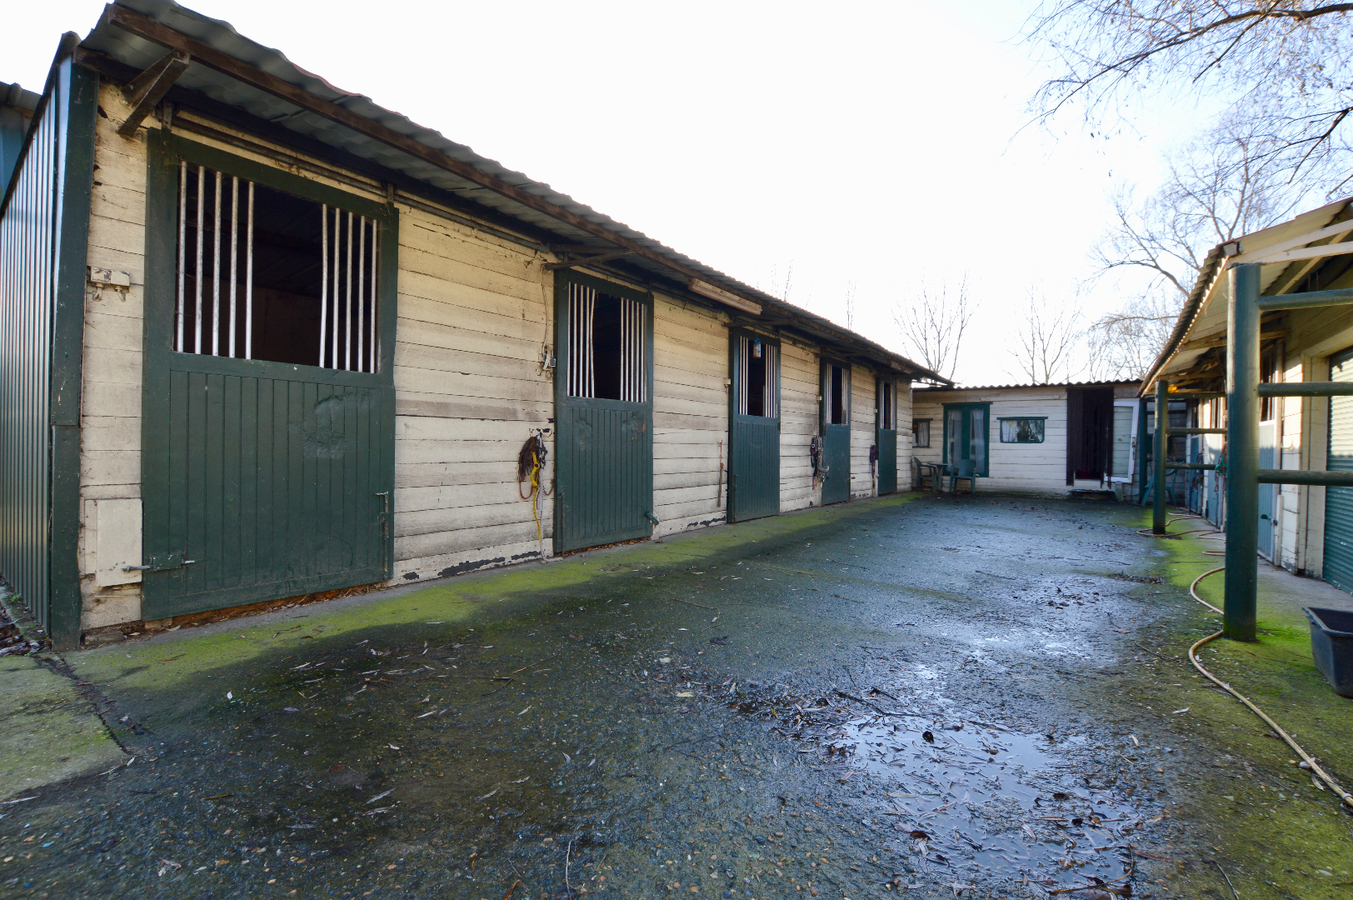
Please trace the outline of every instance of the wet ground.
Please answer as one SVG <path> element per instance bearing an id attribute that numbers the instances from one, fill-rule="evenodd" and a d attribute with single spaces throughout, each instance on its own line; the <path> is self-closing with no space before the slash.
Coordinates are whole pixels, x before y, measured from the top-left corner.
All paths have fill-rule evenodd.
<path id="1" fill-rule="evenodd" d="M 1285 748 L 1242 751 L 1260 729 L 1241 717 L 1184 728 L 1187 697 L 1210 693 L 1172 652 L 1204 622 L 1171 578 L 1197 561 L 1135 535 L 1142 513 L 1130 507 L 977 497 L 875 501 L 723 528 L 696 535 L 156 636 L 71 655 L 69 670 L 125 751 L 122 764 L 0 804 L 0 897 L 308 897 L 567 898 L 595 892 L 627 897 L 1119 897 L 1347 896 L 1352 842 L 1287 866 L 1255 867 L 1254 846 L 1287 840 L 1284 830 L 1215 811 L 1220 799 L 1303 781 L 1278 767 Z M 1294 832 L 1353 836 L 1331 799 L 1306 786 Z"/>

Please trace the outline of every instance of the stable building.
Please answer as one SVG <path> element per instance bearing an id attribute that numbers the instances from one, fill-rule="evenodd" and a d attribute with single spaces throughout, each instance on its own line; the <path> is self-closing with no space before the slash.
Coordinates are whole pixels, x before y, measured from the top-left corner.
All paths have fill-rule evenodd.
<path id="1" fill-rule="evenodd" d="M 921 388 L 913 392 L 912 455 L 915 462 L 955 469 L 969 463 L 977 480 L 973 488 L 1064 497 L 1071 491 L 1113 492 L 1121 499 L 1136 500 L 1138 483 L 1141 411 L 1136 380 L 1075 383 Z"/>
<path id="2" fill-rule="evenodd" d="M 1171 335 L 1141 385 L 1143 399 L 1161 389 L 1172 410 L 1167 431 L 1183 450 L 1167 454 L 1168 466 L 1187 478 L 1190 489 L 1172 495 L 1228 532 L 1228 552 L 1252 540 L 1255 554 L 1296 573 L 1320 577 L 1345 590 L 1353 590 L 1353 427 L 1353 267 L 1353 201 L 1341 200 L 1301 214 L 1288 221 L 1218 245 L 1209 253 Z M 1237 466 L 1228 448 L 1232 424 L 1253 428 L 1255 458 L 1246 460 L 1255 507 L 1251 523 L 1233 520 L 1227 500 Z M 1228 357 L 1239 353 L 1240 379 L 1253 378 L 1253 386 L 1238 380 L 1234 389 L 1245 392 L 1244 421 L 1231 422 L 1227 378 Z M 1245 333 L 1244 346 L 1236 348 L 1227 323 L 1235 318 Z M 1245 293 L 1232 300 L 1233 285 L 1238 282 Z M 1242 567 L 1228 558 L 1228 574 Z M 1231 530 L 1244 525 L 1238 539 Z"/>
<path id="3" fill-rule="evenodd" d="M 910 447 L 897 447 L 897 420 L 911 418 L 911 381 L 945 379 L 865 338 L 728 277 L 358 95 L 339 90 L 228 26 L 164 0 L 110 4 L 88 37 L 65 36 L 40 97 L 13 91 L 0 160 L 16 160 L 0 189 L 0 525 L 0 572 L 63 647 L 90 631 L 357 587 L 432 578 L 894 491 Z"/>

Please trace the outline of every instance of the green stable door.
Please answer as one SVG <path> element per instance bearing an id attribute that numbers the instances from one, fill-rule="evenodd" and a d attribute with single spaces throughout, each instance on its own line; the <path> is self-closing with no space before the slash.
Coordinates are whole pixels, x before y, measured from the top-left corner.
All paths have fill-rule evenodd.
<path id="1" fill-rule="evenodd" d="M 392 374 L 397 227 L 394 209 L 161 133 L 151 137 L 148 204 L 144 407 L 142 443 L 144 619 L 156 619 L 377 582 L 390 577 L 392 550 L 390 503 L 393 485 L 394 393 Z"/>
<path id="2" fill-rule="evenodd" d="M 780 484 L 779 342 L 752 333 L 734 330 L 731 334 L 730 425 L 728 503 L 728 520 L 733 523 L 779 514 Z"/>
<path id="3" fill-rule="evenodd" d="M 556 367 L 557 469 L 553 549 L 558 553 L 650 536 L 657 522 L 653 509 L 652 296 L 570 271 L 556 275 Z"/>
<path id="4" fill-rule="evenodd" d="M 877 384 L 876 431 L 878 492 L 881 495 L 895 493 L 897 489 L 897 448 L 896 397 L 897 387 L 895 382 L 879 380 Z"/>
<path id="5" fill-rule="evenodd" d="M 851 369 L 846 363 L 823 359 L 821 367 L 821 394 L 822 398 L 821 419 L 822 455 L 827 471 L 822 484 L 822 503 L 826 505 L 847 501 L 850 496 L 850 421 Z"/>

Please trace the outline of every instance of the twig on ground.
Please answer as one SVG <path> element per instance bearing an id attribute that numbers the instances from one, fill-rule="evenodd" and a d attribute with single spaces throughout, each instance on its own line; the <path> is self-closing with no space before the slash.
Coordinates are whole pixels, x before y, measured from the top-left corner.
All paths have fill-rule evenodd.
<path id="1" fill-rule="evenodd" d="M 719 608 L 707 606 L 701 604 L 679 598 L 669 597 L 668 601 L 680 603 L 711 611 L 719 612 Z"/>
<path id="2" fill-rule="evenodd" d="M 1219 862 L 1214 859 L 1213 858 L 1212 863 L 1222 875 L 1226 882 L 1235 900 L 1239 900 L 1239 896 L 1228 875 L 1221 866 Z"/>

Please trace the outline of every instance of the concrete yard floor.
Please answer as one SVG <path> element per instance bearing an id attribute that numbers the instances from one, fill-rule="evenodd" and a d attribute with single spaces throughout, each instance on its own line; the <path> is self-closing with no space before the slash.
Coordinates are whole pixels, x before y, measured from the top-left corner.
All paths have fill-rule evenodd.
<path id="1" fill-rule="evenodd" d="M 50 776 L 7 785 L 0 807 L 0 897 L 307 897 L 566 898 L 595 893 L 625 897 L 1140 897 L 1346 898 L 1353 889 L 1353 821 L 1249 712 L 1197 675 L 1184 655 L 1191 642 L 1215 629 L 1214 616 L 1186 596 L 1190 580 L 1217 563 L 1198 537 L 1154 541 L 1134 533 L 1147 522 L 1139 508 L 980 495 L 973 497 L 904 496 L 818 510 L 138 639 L 32 664 L 63 677 L 123 762 L 72 777 L 58 762 L 67 731 L 48 730 Z M 1309 580 L 1264 577 L 1260 644 L 1212 643 L 1204 661 L 1273 714 L 1347 786 L 1353 779 L 1351 708 L 1319 680 L 1288 594 Z M 24 695 L 3 672 L 4 694 Z"/>

